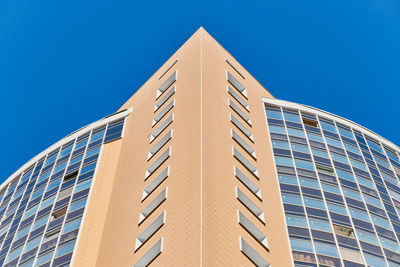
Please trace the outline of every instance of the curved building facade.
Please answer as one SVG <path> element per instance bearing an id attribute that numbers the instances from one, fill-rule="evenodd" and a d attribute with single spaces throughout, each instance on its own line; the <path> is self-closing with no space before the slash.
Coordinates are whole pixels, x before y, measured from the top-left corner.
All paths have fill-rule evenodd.
<path id="1" fill-rule="evenodd" d="M 1 219 L 0 226 L 0 265 L 5 266 L 62 266 L 70 264 L 78 235 L 84 216 L 86 204 L 90 195 L 90 191 L 96 172 L 96 168 L 103 144 L 122 138 L 125 117 L 131 112 L 126 111 L 113 115 L 89 125 L 66 137 L 44 151 L 28 162 L 0 186 L 0 215 Z"/>
<path id="2" fill-rule="evenodd" d="M 399 240 L 400 236 L 400 188 L 399 184 L 400 172 L 399 148 L 376 134 L 350 121 L 320 110 L 289 102 L 272 99 L 264 99 L 269 132 L 272 144 L 276 168 L 293 258 L 295 266 L 325 265 L 334 266 L 399 266 L 400 262 Z"/>
<path id="3" fill-rule="evenodd" d="M 376 134 L 350 121 L 317 109 L 276 99 L 201 27 L 136 93 L 113 114 L 76 131 L 42 152 L 23 166 L 0 186 L 0 266 L 138 266 L 257 266 L 261 267 L 320 266 L 356 267 L 363 266 L 400 266 L 400 189 L 399 185 L 400 165 L 399 148 Z"/>

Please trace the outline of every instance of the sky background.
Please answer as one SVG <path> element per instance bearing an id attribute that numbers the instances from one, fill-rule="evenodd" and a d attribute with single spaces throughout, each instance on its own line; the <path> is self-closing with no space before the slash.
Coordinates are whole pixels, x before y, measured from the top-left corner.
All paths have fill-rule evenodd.
<path id="1" fill-rule="evenodd" d="M 0 112 L 2 119 L 0 131 L 0 182 L 4 180 L 28 160 L 68 134 L 83 126 L 114 112 L 198 29 L 201 25 L 244 66 L 247 70 L 277 98 L 313 106 L 347 118 L 372 130 L 400 146 L 399 100 L 400 91 L 400 0 L 374 0 L 240 1 L 128 1 L 112 0 L 108 1 L 0 0 Z"/>

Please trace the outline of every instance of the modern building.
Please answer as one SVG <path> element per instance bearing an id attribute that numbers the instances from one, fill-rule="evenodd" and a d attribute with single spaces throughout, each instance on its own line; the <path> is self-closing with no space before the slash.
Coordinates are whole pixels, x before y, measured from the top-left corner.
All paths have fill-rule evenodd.
<path id="1" fill-rule="evenodd" d="M 64 138 L 36 156 L 18 170 L 0 186 L 0 261 L 3 266 L 211 266 L 355 266 L 400 266 L 400 186 L 400 149 L 394 144 L 356 123 L 315 108 L 276 99 L 201 27 L 117 112 L 80 129 Z"/>

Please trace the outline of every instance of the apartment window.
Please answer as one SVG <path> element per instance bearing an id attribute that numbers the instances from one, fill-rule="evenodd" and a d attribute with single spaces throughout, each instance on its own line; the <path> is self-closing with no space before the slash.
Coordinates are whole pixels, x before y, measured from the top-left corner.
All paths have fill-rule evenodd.
<path id="1" fill-rule="evenodd" d="M 65 215 L 68 207 L 65 207 L 61 209 L 52 213 L 52 220 L 59 218 Z"/>
<path id="2" fill-rule="evenodd" d="M 73 188 L 72 186 L 60 192 L 59 193 L 57 197 L 57 200 L 56 201 L 60 200 L 70 195 L 71 195 L 72 191 L 73 191 L 74 187 Z"/>
<path id="3" fill-rule="evenodd" d="M 334 233 L 338 235 L 339 235 L 351 238 L 355 238 L 354 232 L 353 229 L 349 228 L 344 226 L 338 225 L 333 224 Z"/>
<path id="4" fill-rule="evenodd" d="M 119 138 L 121 138 L 125 120 L 125 118 L 119 120 L 108 124 L 107 130 L 106 133 L 104 140 L 104 143 L 110 142 L 115 140 Z"/>
<path id="5" fill-rule="evenodd" d="M 340 254 L 343 259 L 346 260 L 358 263 L 364 265 L 365 263 L 362 256 L 360 252 L 354 250 L 341 247 L 339 247 Z"/>
<path id="6" fill-rule="evenodd" d="M 76 178 L 78 174 L 79 169 L 78 171 L 77 169 L 77 171 L 75 171 L 67 175 L 65 175 L 63 181 L 64 183 L 72 180 Z"/>
<path id="7" fill-rule="evenodd" d="M 58 236 L 58 235 L 60 232 L 61 228 L 59 228 L 54 230 L 53 230 L 45 234 L 44 238 L 42 242 L 42 244 L 57 236 Z"/>
<path id="8" fill-rule="evenodd" d="M 147 241 L 148 241 L 151 236 L 159 229 L 164 225 L 165 221 L 165 211 L 163 211 L 163 213 L 154 220 L 138 237 L 136 240 L 135 251 L 136 251 Z"/>
<path id="9" fill-rule="evenodd" d="M 305 125 L 313 127 L 318 127 L 318 122 L 315 120 L 310 119 L 302 117 L 304 118 L 302 118 L 304 125 Z"/>
<path id="10" fill-rule="evenodd" d="M 335 175 L 333 168 L 321 165 L 316 164 L 316 168 L 318 172 L 329 175 Z"/>

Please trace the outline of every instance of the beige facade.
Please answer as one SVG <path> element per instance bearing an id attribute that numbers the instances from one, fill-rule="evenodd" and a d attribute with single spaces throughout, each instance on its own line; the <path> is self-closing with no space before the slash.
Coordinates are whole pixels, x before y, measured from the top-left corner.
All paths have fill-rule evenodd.
<path id="1" fill-rule="evenodd" d="M 119 110 L 134 108 L 127 118 L 122 139 L 104 145 L 79 240 L 73 260 L 74 266 L 131 266 L 142 262 L 147 253 L 162 239 L 161 253 L 151 262 L 150 266 L 255 266 L 268 266 L 261 262 L 252 262 L 247 249 L 240 240 L 244 240 L 263 260 L 273 266 L 293 266 L 270 143 L 266 142 L 268 136 L 263 97 L 272 97 L 239 63 L 204 30 L 200 28 Z M 228 81 L 228 73 L 236 79 L 245 89 Z M 175 75 L 177 79 L 167 88 L 163 87 L 168 80 Z M 248 201 L 257 207 L 254 211 Z M 255 233 L 251 227 L 259 230 Z"/>

